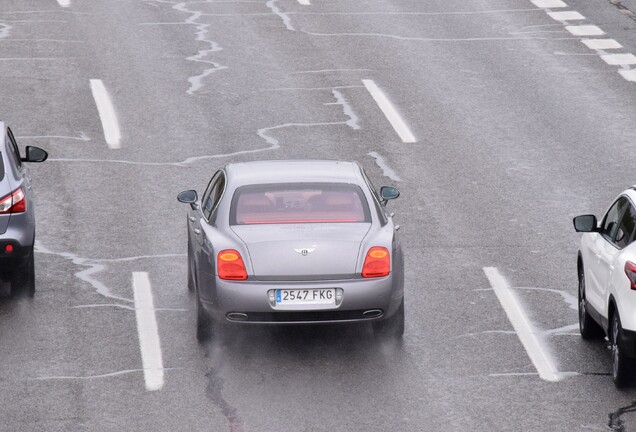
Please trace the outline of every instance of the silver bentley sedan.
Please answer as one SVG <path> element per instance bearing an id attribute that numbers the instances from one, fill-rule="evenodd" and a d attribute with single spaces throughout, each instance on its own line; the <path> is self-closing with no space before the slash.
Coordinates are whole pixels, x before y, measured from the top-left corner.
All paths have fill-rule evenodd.
<path id="1" fill-rule="evenodd" d="M 201 342 L 214 334 L 214 329 L 226 324 L 302 324 L 371 322 L 376 336 L 400 338 L 404 332 L 403 255 L 392 216 L 385 208 L 387 201 L 399 197 L 398 189 L 385 186 L 377 192 L 359 164 L 354 162 L 297 160 L 293 161 L 265 161 L 229 164 L 215 173 L 201 199 L 193 189 L 178 194 L 178 201 L 191 205 L 187 215 L 188 235 L 188 287 L 196 293 L 197 337 Z"/>

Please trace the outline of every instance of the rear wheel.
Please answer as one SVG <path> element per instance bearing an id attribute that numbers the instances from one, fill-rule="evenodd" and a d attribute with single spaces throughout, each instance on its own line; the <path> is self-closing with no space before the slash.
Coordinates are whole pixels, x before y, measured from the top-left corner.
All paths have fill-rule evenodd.
<path id="1" fill-rule="evenodd" d="M 618 311 L 616 309 L 612 315 L 610 326 L 610 337 L 612 361 L 612 376 L 614 383 L 617 388 L 622 388 L 626 386 L 630 383 L 632 376 L 630 368 L 634 364 L 634 360 L 625 355 L 624 349 L 621 336 L 623 331 Z"/>
<path id="2" fill-rule="evenodd" d="M 188 290 L 193 292 L 194 288 L 193 266 L 192 264 L 191 255 L 191 254 L 189 246 L 188 245 L 188 249 L 187 264 L 188 262 L 187 269 L 188 269 L 187 282 Z"/>
<path id="3" fill-rule="evenodd" d="M 583 339 L 597 339 L 603 337 L 605 333 L 603 329 L 590 315 L 587 308 L 587 304 L 585 288 L 585 280 L 584 271 L 581 265 L 579 269 L 578 280 L 579 285 L 578 290 L 578 306 L 579 326 L 580 334 Z"/>
<path id="4" fill-rule="evenodd" d="M 394 315 L 387 319 L 381 321 L 373 322 L 373 329 L 376 337 L 385 338 L 392 338 L 399 339 L 403 336 L 405 327 L 404 299 L 402 299 L 400 306 Z"/>
<path id="5" fill-rule="evenodd" d="M 10 279 L 11 291 L 11 297 L 24 296 L 33 297 L 35 293 L 35 283 L 34 260 L 34 255 L 33 246 L 30 249 L 30 256 L 25 264 L 15 269 L 12 274 Z"/>
<path id="6" fill-rule="evenodd" d="M 197 340 L 200 342 L 204 342 L 210 339 L 213 331 L 213 320 L 204 309 L 199 296 L 198 291 L 196 291 L 196 313 L 197 317 L 196 328 L 197 326 L 196 332 Z"/>

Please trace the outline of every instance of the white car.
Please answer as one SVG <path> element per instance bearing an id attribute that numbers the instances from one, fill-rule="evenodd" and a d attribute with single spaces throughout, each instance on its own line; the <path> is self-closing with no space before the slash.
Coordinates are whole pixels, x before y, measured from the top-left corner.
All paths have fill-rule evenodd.
<path id="1" fill-rule="evenodd" d="M 636 244 L 635 240 L 636 222 L 636 187 L 624 191 L 616 198 L 605 214 L 600 224 L 594 215 L 584 215 L 575 217 L 573 221 L 576 231 L 583 233 L 577 262 L 579 286 L 578 295 L 579 329 L 583 339 L 602 338 L 606 333 L 611 345 L 612 367 L 612 377 L 616 387 L 623 387 L 628 384 L 631 378 L 636 356 Z"/>

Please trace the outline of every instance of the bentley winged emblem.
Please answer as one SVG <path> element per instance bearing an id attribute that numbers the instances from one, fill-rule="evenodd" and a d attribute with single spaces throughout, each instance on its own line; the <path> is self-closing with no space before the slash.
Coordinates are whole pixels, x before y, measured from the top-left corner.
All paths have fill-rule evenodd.
<path id="1" fill-rule="evenodd" d="M 294 249 L 294 251 L 302 255 L 303 256 L 307 256 L 308 254 L 313 252 L 316 248 L 314 247 L 312 248 L 308 248 Z"/>

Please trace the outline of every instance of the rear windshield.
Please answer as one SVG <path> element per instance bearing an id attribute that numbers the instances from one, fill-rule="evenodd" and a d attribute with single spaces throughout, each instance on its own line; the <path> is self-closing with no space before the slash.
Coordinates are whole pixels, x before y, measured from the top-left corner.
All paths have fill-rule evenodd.
<path id="1" fill-rule="evenodd" d="M 2 152 L 0 152 L 0 181 L 3 180 L 5 173 L 3 162 L 3 159 Z"/>
<path id="2" fill-rule="evenodd" d="M 271 224 L 320 223 L 347 223 L 370 222 L 370 214 L 368 204 L 360 187 L 352 184 L 330 183 L 301 183 L 295 184 L 254 185 L 239 187 L 233 196 L 230 217 L 230 225 Z"/>

